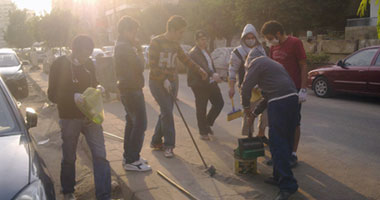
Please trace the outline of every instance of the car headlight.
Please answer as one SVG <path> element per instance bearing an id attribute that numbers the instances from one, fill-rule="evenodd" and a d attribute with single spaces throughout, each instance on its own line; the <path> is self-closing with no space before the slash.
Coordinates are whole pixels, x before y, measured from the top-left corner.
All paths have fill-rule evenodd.
<path id="1" fill-rule="evenodd" d="M 22 190 L 19 194 L 15 199 L 16 200 L 47 200 L 44 187 L 41 181 L 40 180 L 36 180 L 38 181 L 35 181 Z"/>

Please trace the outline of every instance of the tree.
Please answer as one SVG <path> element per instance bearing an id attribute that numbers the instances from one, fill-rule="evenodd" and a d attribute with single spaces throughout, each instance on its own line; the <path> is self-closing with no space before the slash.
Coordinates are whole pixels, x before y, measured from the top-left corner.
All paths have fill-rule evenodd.
<path id="1" fill-rule="evenodd" d="M 27 21 L 27 14 L 26 10 L 14 10 L 9 13 L 9 25 L 8 25 L 4 35 L 4 39 L 7 43 L 13 47 L 20 48 L 24 48 L 29 47 L 33 44 L 34 40 L 31 33 L 26 21 Z"/>
<path id="2" fill-rule="evenodd" d="M 345 24 L 345 20 L 352 14 L 349 10 L 350 4 L 345 0 L 295 0 L 291 1 L 285 0 L 274 0 L 270 1 L 264 0 L 235 0 L 236 9 L 235 13 L 236 17 L 236 23 L 243 26 L 247 23 L 252 23 L 259 29 L 267 20 L 276 20 L 282 23 L 288 33 L 294 33 L 296 36 L 300 31 L 311 30 L 315 30 L 318 32 L 324 32 L 327 30 L 344 30 Z"/>
<path id="3" fill-rule="evenodd" d="M 78 28 L 78 20 L 74 17 L 70 11 L 58 10 L 53 10 L 50 14 L 46 14 L 41 20 L 40 27 L 42 40 L 45 41 L 47 46 L 52 47 L 61 47 L 68 46 L 72 37 L 76 35 Z"/>
<path id="4" fill-rule="evenodd" d="M 370 0 L 361 0 L 361 2 L 358 9 L 357 14 L 358 16 L 363 17 L 365 14 L 367 10 L 369 3 L 370 5 Z M 380 7 L 379 0 L 377 0 L 376 3 L 379 7 L 377 21 L 377 27 L 378 39 L 380 39 Z"/>
<path id="5" fill-rule="evenodd" d="M 231 11 L 235 9 L 234 1 L 226 0 L 199 0 L 195 1 L 183 1 L 180 5 L 181 9 L 181 13 L 183 13 L 188 21 L 192 30 L 202 29 L 208 32 L 210 36 L 210 51 L 213 51 L 214 47 L 214 41 L 216 38 L 221 39 L 226 39 L 226 46 L 231 46 L 231 42 L 234 35 L 238 32 L 238 28 L 235 24 L 235 17 Z"/>

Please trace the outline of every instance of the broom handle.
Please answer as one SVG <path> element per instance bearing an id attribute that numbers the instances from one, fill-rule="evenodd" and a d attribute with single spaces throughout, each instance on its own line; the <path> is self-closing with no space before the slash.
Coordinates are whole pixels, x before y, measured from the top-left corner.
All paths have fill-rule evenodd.
<path id="1" fill-rule="evenodd" d="M 232 97 L 231 99 L 232 107 L 233 109 L 233 113 L 235 110 L 234 101 Z"/>

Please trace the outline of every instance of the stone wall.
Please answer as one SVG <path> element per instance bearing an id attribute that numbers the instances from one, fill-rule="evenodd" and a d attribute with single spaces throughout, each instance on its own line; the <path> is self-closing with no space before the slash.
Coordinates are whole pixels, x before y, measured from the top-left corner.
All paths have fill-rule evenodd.
<path id="1" fill-rule="evenodd" d="M 327 54 L 330 58 L 329 62 L 334 63 L 335 63 L 339 60 L 343 59 L 354 52 L 360 49 L 367 47 L 373 46 L 380 45 L 380 40 L 376 39 L 366 39 L 354 41 L 348 40 L 325 40 L 319 39 L 319 40 L 308 42 L 306 40 L 302 40 L 305 50 L 308 53 L 322 53 Z"/>
<path id="2" fill-rule="evenodd" d="M 362 40 L 373 39 L 377 39 L 377 30 L 376 26 L 357 26 L 355 27 L 346 27 L 345 30 L 345 40 Z"/>

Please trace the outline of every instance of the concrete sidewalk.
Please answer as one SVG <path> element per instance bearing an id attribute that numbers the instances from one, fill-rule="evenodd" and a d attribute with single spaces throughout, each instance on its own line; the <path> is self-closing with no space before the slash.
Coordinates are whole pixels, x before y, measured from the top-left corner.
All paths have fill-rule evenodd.
<path id="1" fill-rule="evenodd" d="M 233 162 L 232 150 L 237 146 L 236 140 L 240 135 L 231 133 L 235 128 L 240 126 L 240 120 L 232 121 L 230 129 L 222 128 L 216 125 L 217 134 L 209 143 L 195 138 L 205 156 L 206 162 L 215 166 L 217 170 L 217 174 L 212 179 L 204 172 L 204 168 L 199 157 L 176 110 L 175 113 L 175 123 L 177 135 L 175 153 L 175 157 L 171 159 L 165 158 L 162 152 L 152 151 L 149 147 L 150 141 L 159 112 L 159 108 L 152 97 L 148 87 L 144 87 L 144 91 L 146 102 L 148 117 L 148 127 L 141 155 L 148 160 L 153 169 L 153 172 L 126 172 L 122 167 L 123 140 L 117 138 L 123 137 L 125 122 L 124 117 L 125 113 L 122 105 L 119 101 L 115 100 L 105 103 L 105 120 L 103 124 L 105 133 L 111 133 L 118 137 L 113 137 L 105 134 L 106 141 L 107 157 L 110 162 L 113 173 L 116 174 L 125 199 L 139 199 L 148 200 L 152 199 L 165 200 L 171 199 L 175 200 L 188 198 L 163 179 L 157 175 L 156 170 L 159 170 L 175 181 L 199 199 L 205 200 L 212 199 L 229 199 L 233 200 L 246 199 L 274 199 L 278 189 L 274 187 L 264 184 L 263 180 L 271 174 L 271 168 L 262 164 L 263 158 L 259 159 L 259 175 L 244 177 L 234 175 L 232 170 Z M 182 98 L 181 93 L 178 97 L 182 100 L 179 103 L 194 135 L 198 138 L 198 133 L 196 125 L 194 103 L 186 97 Z M 48 76 L 40 71 L 29 72 L 30 79 L 46 94 L 48 83 Z M 303 199 L 307 198 L 307 194 L 298 193 L 291 199 Z M 224 110 L 220 117 L 225 117 L 226 114 Z"/>

